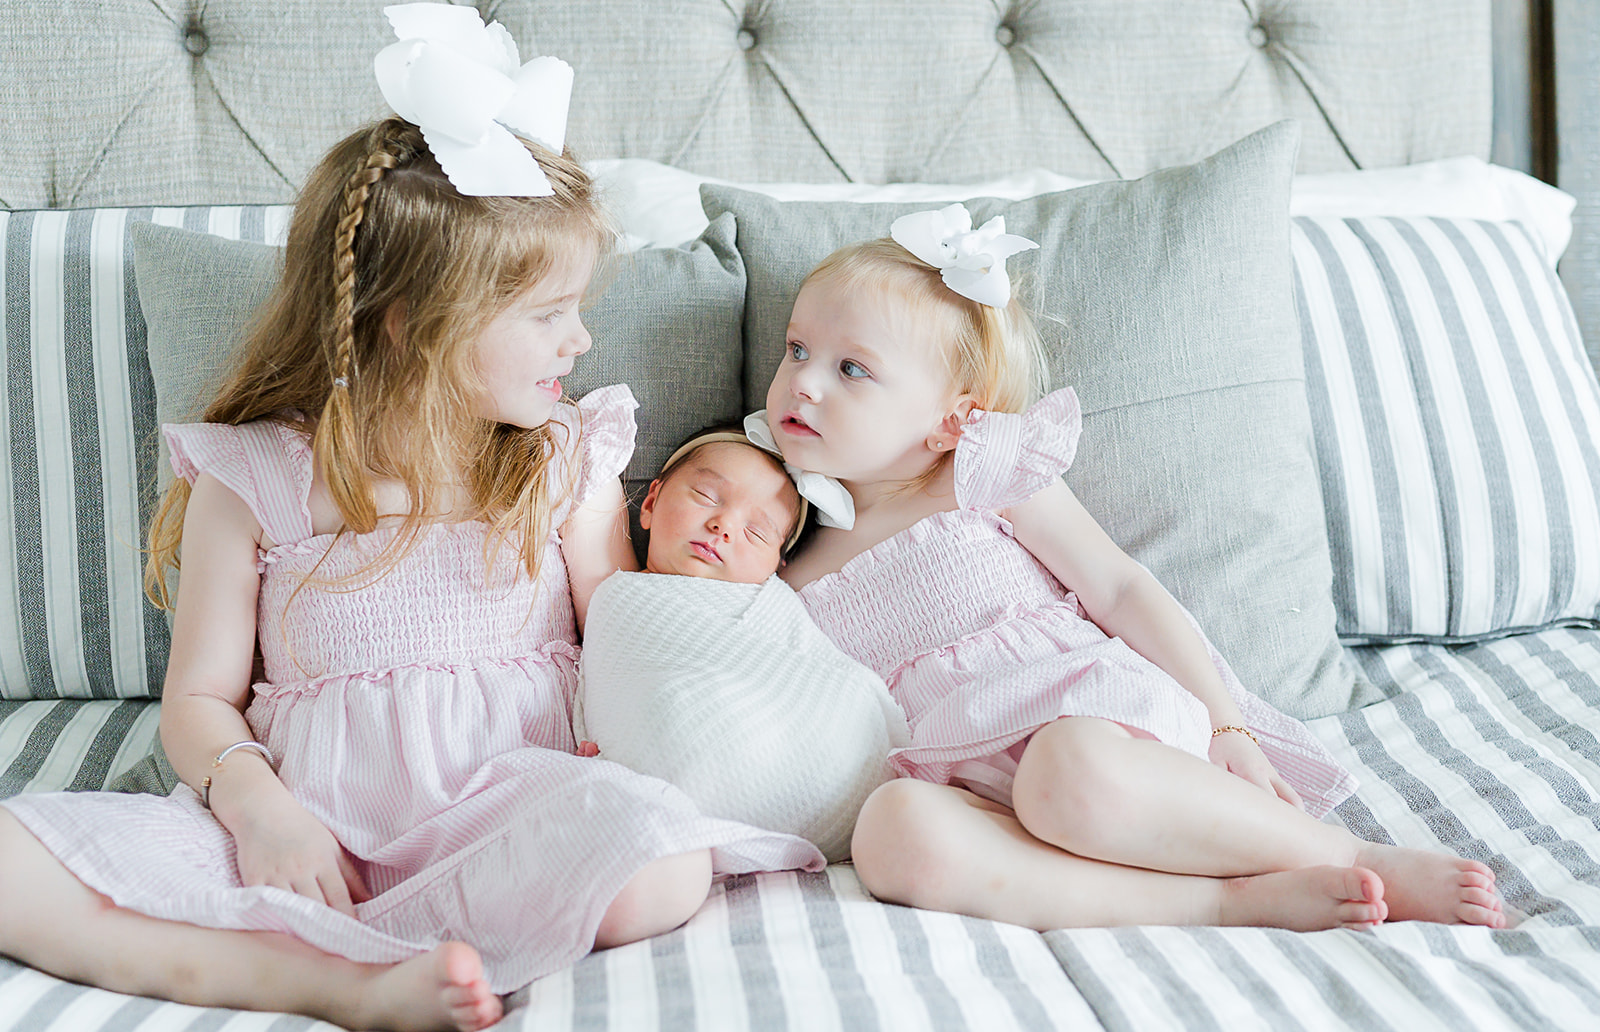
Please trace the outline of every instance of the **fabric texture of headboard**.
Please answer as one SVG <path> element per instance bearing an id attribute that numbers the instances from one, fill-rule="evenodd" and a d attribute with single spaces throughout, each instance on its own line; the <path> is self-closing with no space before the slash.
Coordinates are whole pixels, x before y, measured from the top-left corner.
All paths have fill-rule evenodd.
<path id="1" fill-rule="evenodd" d="M 477 9 L 508 26 L 524 52 L 562 55 L 578 68 L 569 140 L 583 158 L 642 157 L 733 179 L 800 181 L 972 180 L 1019 168 L 1046 167 L 1071 175 L 1133 177 L 1162 166 L 1195 159 L 1281 117 L 1296 116 L 1305 127 L 1299 167 L 1306 172 L 1381 167 L 1462 154 L 1489 155 L 1491 109 L 1489 0 L 894 0 L 692 0 L 657 4 L 626 0 L 480 0 Z M 377 0 L 64 0 L 46 13 L 26 0 L 0 0 L 1 205 L 10 208 L 287 201 L 321 152 L 354 126 L 385 111 L 370 70 L 371 55 L 393 38 Z"/>

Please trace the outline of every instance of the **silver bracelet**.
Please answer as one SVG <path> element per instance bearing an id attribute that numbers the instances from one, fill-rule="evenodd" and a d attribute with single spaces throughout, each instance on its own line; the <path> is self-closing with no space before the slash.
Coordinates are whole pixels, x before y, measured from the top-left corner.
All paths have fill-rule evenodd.
<path id="1" fill-rule="evenodd" d="M 239 749 L 252 749 L 258 751 L 266 760 L 271 768 L 276 769 L 276 762 L 275 758 L 269 749 L 261 743 L 253 740 L 247 740 L 235 743 L 222 750 L 212 759 L 212 769 L 219 768 L 227 756 Z M 209 774 L 202 778 L 202 804 L 210 810 L 209 796 L 213 780 Z"/>

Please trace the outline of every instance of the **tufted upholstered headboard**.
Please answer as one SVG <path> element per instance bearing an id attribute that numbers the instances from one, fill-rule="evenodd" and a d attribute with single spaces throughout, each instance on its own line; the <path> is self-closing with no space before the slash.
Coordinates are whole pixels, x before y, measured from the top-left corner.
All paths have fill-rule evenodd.
<path id="1" fill-rule="evenodd" d="M 1079 176 L 1138 176 L 1158 166 L 1195 159 L 1278 117 L 1296 116 L 1305 126 L 1301 166 L 1310 171 L 1382 166 L 1464 153 L 1487 155 L 1490 136 L 1488 0 L 1306 0 L 1254 4 L 1231 0 L 1046 0 L 1011 4 L 982 0 L 772 0 L 745 4 L 727 0 L 479 0 L 479 11 L 509 27 L 525 52 L 559 53 L 578 68 L 571 138 L 584 157 L 645 157 L 731 178 L 803 181 L 951 180 L 1040 165 Z M 289 200 L 304 173 L 330 142 L 357 123 L 385 111 L 369 68 L 372 55 L 392 38 L 377 0 L 68 0 L 46 15 L 25 0 L 8 0 L 3 50 L 6 155 L 0 166 L 0 200 L 8 207 Z"/>
<path id="2" fill-rule="evenodd" d="M 1372 168 L 1462 154 L 1496 157 L 1528 169 L 1545 146 L 1527 134 L 1554 128 L 1522 117 L 1529 104 L 1549 101 L 1529 78 L 1552 49 L 1583 56 L 1582 41 L 1600 36 L 1600 5 L 1588 0 L 671 0 L 476 0 L 479 11 L 509 27 L 526 54 L 556 52 L 579 68 L 570 139 L 582 157 L 645 157 L 733 179 L 805 181 L 963 180 L 1034 166 L 1085 177 L 1130 176 L 1206 154 L 1268 122 L 1291 115 L 1303 122 L 1302 171 Z M 311 163 L 343 132 L 384 110 L 370 72 L 371 55 L 391 38 L 378 0 L 61 0 L 45 7 L 26 0 L 0 0 L 0 205 L 9 208 L 288 201 Z M 1561 172 L 1583 188 L 1569 287 L 1592 338 L 1600 335 L 1600 229 L 1587 226 L 1600 200 L 1593 115 L 1562 135 Z M 1578 88 L 1598 88 L 1578 75 L 1561 117 L 1579 110 Z M 1549 46 L 1550 9 L 1563 26 Z"/>

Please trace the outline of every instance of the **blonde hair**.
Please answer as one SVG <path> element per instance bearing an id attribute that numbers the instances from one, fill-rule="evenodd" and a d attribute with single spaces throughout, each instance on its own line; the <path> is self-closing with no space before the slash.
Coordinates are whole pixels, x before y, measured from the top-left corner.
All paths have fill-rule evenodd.
<path id="1" fill-rule="evenodd" d="M 552 484 L 552 452 L 573 442 L 553 440 L 550 424 L 528 429 L 494 423 L 473 414 L 484 385 L 476 369 L 476 340 L 483 327 L 522 293 L 573 255 L 603 256 L 615 234 L 597 203 L 592 182 L 577 161 L 526 142 L 555 190 L 550 197 L 466 197 L 451 186 L 415 125 L 394 116 L 360 129 L 335 145 L 312 173 L 293 210 L 280 281 L 241 346 L 230 375 L 202 416 L 203 421 L 236 425 L 265 418 L 311 434 L 314 454 L 347 531 L 366 534 L 377 527 L 376 478 L 403 483 L 412 504 L 394 539 L 371 564 L 384 572 L 407 553 L 428 521 L 440 514 L 441 488 L 464 470 L 472 508 L 451 518 L 488 521 L 493 543 L 516 541 L 526 573 L 536 579 L 552 512 L 568 489 Z M 158 606 L 170 608 L 164 572 L 179 568 L 179 544 L 191 485 L 179 477 L 164 497 L 151 525 L 145 591 Z M 402 340 L 392 340 L 386 324 L 392 311 L 403 323 Z"/>
<path id="2" fill-rule="evenodd" d="M 945 285 L 938 270 L 919 259 L 888 237 L 845 246 L 826 257 L 806 278 L 803 285 L 825 280 L 848 289 L 872 289 L 905 305 L 925 325 L 933 328 L 954 389 L 974 396 L 980 409 L 1018 413 L 1043 394 L 1047 386 L 1043 344 L 1033 321 L 1014 292 L 1006 308 L 991 307 L 962 296 Z"/>

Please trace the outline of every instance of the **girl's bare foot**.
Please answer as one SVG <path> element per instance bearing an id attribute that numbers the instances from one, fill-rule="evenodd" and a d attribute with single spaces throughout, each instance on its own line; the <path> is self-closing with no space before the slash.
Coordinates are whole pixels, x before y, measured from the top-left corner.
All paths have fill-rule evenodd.
<path id="1" fill-rule="evenodd" d="M 1494 889 L 1494 874 L 1485 864 L 1450 854 L 1366 842 L 1357 853 L 1356 863 L 1371 868 L 1382 878 L 1392 920 L 1414 920 L 1481 925 L 1501 929 L 1506 923 L 1501 901 Z"/>
<path id="2" fill-rule="evenodd" d="M 399 963 L 377 975 L 366 987 L 362 1011 L 353 1027 L 391 1029 L 400 1032 L 446 1030 L 473 1032 L 496 1023 L 503 1015 L 502 1001 L 490 991 L 478 952 L 462 942 L 446 942 L 428 953 Z"/>
<path id="3" fill-rule="evenodd" d="M 1374 871 L 1361 867 L 1318 866 L 1225 880 L 1218 924 L 1279 927 L 1302 932 L 1335 928 L 1367 929 L 1383 921 L 1388 915 L 1382 879 Z"/>

